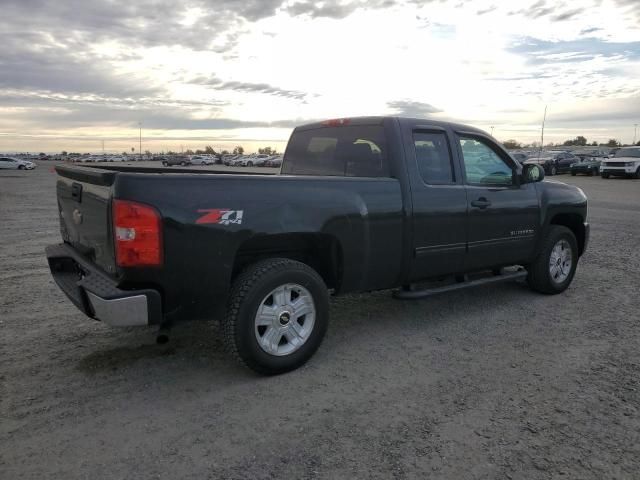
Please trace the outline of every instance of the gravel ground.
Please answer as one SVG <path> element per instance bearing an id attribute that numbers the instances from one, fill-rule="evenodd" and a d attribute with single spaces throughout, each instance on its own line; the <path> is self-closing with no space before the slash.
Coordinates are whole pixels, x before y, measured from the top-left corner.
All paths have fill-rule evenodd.
<path id="1" fill-rule="evenodd" d="M 0 478 L 196 478 L 436 478 L 451 479 L 638 478 L 640 467 L 640 317 L 637 310 L 640 281 L 640 181 L 563 176 L 558 179 L 581 186 L 590 198 L 591 243 L 570 290 L 559 296 L 541 296 L 516 283 L 482 287 L 420 301 L 404 302 L 392 299 L 389 292 L 333 298 L 332 320 L 326 341 L 306 367 L 283 376 L 262 379 L 224 356 L 216 324 L 197 323 L 174 328 L 170 345 L 157 347 L 152 329 L 112 329 L 81 315 L 55 286 L 48 272 L 43 247 L 59 241 L 55 196 L 55 176 L 46 163 L 33 172 L 0 171 Z"/>

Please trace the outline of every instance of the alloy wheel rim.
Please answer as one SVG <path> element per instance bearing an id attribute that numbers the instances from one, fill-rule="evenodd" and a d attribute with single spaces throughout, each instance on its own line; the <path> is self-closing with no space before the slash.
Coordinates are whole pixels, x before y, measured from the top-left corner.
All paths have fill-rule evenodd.
<path id="1" fill-rule="evenodd" d="M 552 280 L 558 284 L 563 283 L 568 277 L 571 271 L 572 265 L 572 250 L 567 240 L 563 239 L 557 242 L 552 249 L 549 261 L 549 272 Z"/>
<path id="2" fill-rule="evenodd" d="M 292 354 L 304 345 L 311 335 L 315 323 L 316 309 L 312 296 L 307 289 L 297 284 L 284 284 L 273 289 L 262 301 L 258 307 L 255 317 L 254 328 L 256 339 L 261 349 L 270 355 L 281 356 Z"/>

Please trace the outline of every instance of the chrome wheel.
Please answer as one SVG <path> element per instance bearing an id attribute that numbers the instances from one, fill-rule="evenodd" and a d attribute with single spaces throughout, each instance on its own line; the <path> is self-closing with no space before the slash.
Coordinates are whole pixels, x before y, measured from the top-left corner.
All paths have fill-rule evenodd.
<path id="1" fill-rule="evenodd" d="M 255 318 L 255 334 L 259 345 L 266 353 L 277 356 L 289 355 L 299 349 L 309 338 L 313 330 L 316 312 L 314 301 L 309 291 L 300 285 L 294 284 L 286 284 L 278 287 L 268 294 L 263 300 L 257 310 Z"/>
<path id="2" fill-rule="evenodd" d="M 559 284 L 564 282 L 568 277 L 572 268 L 572 250 L 570 245 L 567 240 L 562 239 L 557 242 L 552 249 L 549 261 L 549 272 L 553 282 Z"/>

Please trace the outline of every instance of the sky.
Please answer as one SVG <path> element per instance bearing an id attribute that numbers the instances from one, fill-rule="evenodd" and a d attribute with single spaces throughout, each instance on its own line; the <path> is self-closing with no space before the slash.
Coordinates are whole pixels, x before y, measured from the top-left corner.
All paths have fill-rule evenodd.
<path id="1" fill-rule="evenodd" d="M 299 0 L 0 0 L 0 151 L 91 152 L 138 150 L 140 127 L 142 132 L 142 149 L 154 152 L 203 148 L 206 144 L 219 149 L 243 145 L 248 152 L 267 145 L 282 150 L 294 126 L 321 119 L 368 115 L 397 115 L 455 121 L 485 129 L 501 141 L 515 139 L 526 144 L 539 139 L 544 107 L 548 106 L 544 141 L 560 142 L 581 135 L 602 143 L 613 137 L 625 143 L 633 141 L 635 124 L 640 122 L 640 0 L 422 0 L 315 1 Z"/>

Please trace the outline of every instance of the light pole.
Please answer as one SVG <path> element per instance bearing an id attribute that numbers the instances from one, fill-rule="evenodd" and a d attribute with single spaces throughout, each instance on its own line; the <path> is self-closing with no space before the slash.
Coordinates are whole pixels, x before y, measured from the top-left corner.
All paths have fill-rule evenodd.
<path id="1" fill-rule="evenodd" d="M 142 156 L 141 141 L 141 126 L 142 124 L 140 120 L 139 125 L 139 154 L 140 160 L 142 160 Z"/>
<path id="2" fill-rule="evenodd" d="M 633 145 L 636 145 L 636 137 L 638 124 L 634 124 L 634 136 Z"/>
<path id="3" fill-rule="evenodd" d="M 491 136 L 493 137 L 494 126 L 491 126 Z"/>
<path id="4" fill-rule="evenodd" d="M 545 107 L 542 124 L 541 133 L 541 140 L 540 153 L 541 153 L 544 147 L 544 130 L 546 118 L 547 107 L 545 104 Z"/>

